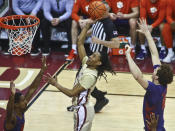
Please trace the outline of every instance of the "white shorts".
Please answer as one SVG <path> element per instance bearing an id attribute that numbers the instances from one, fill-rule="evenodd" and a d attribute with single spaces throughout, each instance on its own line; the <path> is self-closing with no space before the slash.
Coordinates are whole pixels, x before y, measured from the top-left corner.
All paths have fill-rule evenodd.
<path id="1" fill-rule="evenodd" d="M 74 110 L 74 131 L 91 131 L 92 123 L 95 113 L 94 110 L 94 106 L 89 104 L 85 104 L 87 105 L 83 105 Z"/>

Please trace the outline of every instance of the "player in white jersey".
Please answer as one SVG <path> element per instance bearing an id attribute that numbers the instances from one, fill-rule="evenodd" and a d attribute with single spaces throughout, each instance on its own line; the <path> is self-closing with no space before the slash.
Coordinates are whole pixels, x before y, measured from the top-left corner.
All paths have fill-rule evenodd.
<path id="1" fill-rule="evenodd" d="M 86 52 L 84 46 L 84 41 L 86 37 L 87 31 L 88 30 L 90 25 L 87 25 L 82 31 L 79 37 L 78 44 L 78 49 L 79 57 L 82 62 L 82 67 L 75 82 L 73 89 L 68 89 L 63 87 L 63 86 L 56 82 L 56 80 L 49 75 L 45 76 L 50 84 L 51 84 L 57 88 L 66 95 L 70 97 L 73 97 L 74 113 L 74 131 L 91 131 L 92 121 L 94 117 L 94 106 L 89 102 L 89 98 L 90 94 L 93 90 L 97 81 L 97 78 L 102 76 L 106 79 L 105 71 L 109 72 L 114 73 L 112 69 L 107 55 L 103 53 L 98 52 L 94 52 L 91 56 L 87 57 Z"/>

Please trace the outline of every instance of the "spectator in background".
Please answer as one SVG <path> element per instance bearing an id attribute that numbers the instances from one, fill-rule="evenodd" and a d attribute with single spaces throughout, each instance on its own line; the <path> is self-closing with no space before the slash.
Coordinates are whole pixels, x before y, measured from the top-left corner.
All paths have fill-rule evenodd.
<path id="1" fill-rule="evenodd" d="M 146 19 L 149 25 L 148 25 L 150 33 L 151 31 L 157 27 L 159 27 L 160 33 L 161 40 L 162 38 L 161 33 L 163 28 L 165 15 L 166 13 L 166 0 L 141 0 L 140 3 L 140 18 L 142 18 Z M 145 56 L 146 58 L 147 52 L 145 46 L 145 39 L 144 35 L 139 33 L 139 38 L 141 46 L 141 50 L 140 51 L 136 57 L 137 60 L 144 60 Z M 164 47 L 162 43 L 162 46 L 160 50 L 159 55 L 160 60 L 163 60 L 165 58 L 166 54 L 165 45 Z"/>
<path id="2" fill-rule="evenodd" d="M 126 24 L 129 24 L 130 28 L 131 44 L 131 46 L 134 50 L 135 49 L 135 45 L 137 37 L 136 29 L 137 27 L 137 22 L 139 15 L 139 0 L 107 0 L 108 3 L 112 10 L 112 13 L 110 15 L 111 19 L 115 20 L 114 22 L 120 34 L 120 26 L 126 26 Z"/>
<path id="3" fill-rule="evenodd" d="M 163 62 L 170 63 L 171 63 L 171 61 L 175 60 L 175 55 L 173 51 L 173 32 L 175 32 L 175 0 L 167 0 L 167 4 L 166 19 L 167 22 L 164 26 L 162 33 L 166 47 L 168 48 L 168 52 L 167 56 L 163 59 Z"/>
<path id="4" fill-rule="evenodd" d="M 78 33 L 80 27 L 82 29 L 87 23 L 91 23 L 93 21 L 89 18 L 88 11 L 89 4 L 93 2 L 94 1 L 102 1 L 100 0 L 75 0 L 75 1 L 72 12 L 72 27 L 71 31 L 72 39 L 72 50 L 70 52 L 68 58 L 67 56 L 67 60 L 73 60 L 77 53 L 77 45 Z"/>
<path id="5" fill-rule="evenodd" d="M 70 32 L 71 28 L 71 21 L 72 21 L 70 17 L 71 15 L 74 2 L 74 0 L 44 0 L 43 9 L 45 18 L 43 20 L 41 26 L 42 33 L 43 35 L 43 39 L 44 41 L 42 51 L 42 55 L 46 55 L 45 56 L 49 55 L 50 50 L 49 47 L 49 43 L 51 35 L 51 31 L 50 27 L 61 27 L 66 29 L 67 34 L 68 38 L 68 42 L 72 41 L 71 40 L 71 36 Z"/>
<path id="6" fill-rule="evenodd" d="M 12 0 L 12 4 L 13 12 L 17 15 L 29 15 L 36 16 L 41 20 L 43 18 L 43 14 L 41 9 L 42 7 L 43 1 L 45 0 Z M 37 31 L 33 40 L 31 54 L 31 56 L 36 56 L 40 54 L 38 53 L 40 53 L 38 49 L 39 45 L 40 35 L 40 25 Z"/>

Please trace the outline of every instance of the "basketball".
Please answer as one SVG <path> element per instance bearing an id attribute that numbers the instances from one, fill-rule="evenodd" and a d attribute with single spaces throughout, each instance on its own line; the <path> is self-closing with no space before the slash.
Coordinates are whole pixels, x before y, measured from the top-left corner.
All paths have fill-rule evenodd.
<path id="1" fill-rule="evenodd" d="M 99 19 L 103 17 L 107 10 L 107 9 L 104 3 L 100 1 L 96 1 L 92 2 L 89 6 L 88 11 L 90 17 L 94 20 L 95 20 Z"/>

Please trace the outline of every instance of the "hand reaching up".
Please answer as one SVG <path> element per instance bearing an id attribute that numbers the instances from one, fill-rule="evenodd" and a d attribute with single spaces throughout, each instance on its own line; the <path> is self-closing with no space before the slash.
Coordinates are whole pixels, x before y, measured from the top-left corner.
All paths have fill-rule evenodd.
<path id="1" fill-rule="evenodd" d="M 139 28 L 137 31 L 143 34 L 147 33 L 148 31 L 149 33 L 149 28 L 147 24 L 145 19 L 139 19 L 138 23 L 137 21 Z"/>
<path id="2" fill-rule="evenodd" d="M 10 89 L 12 94 L 15 95 L 16 91 L 14 82 L 12 80 L 10 83 Z"/>

